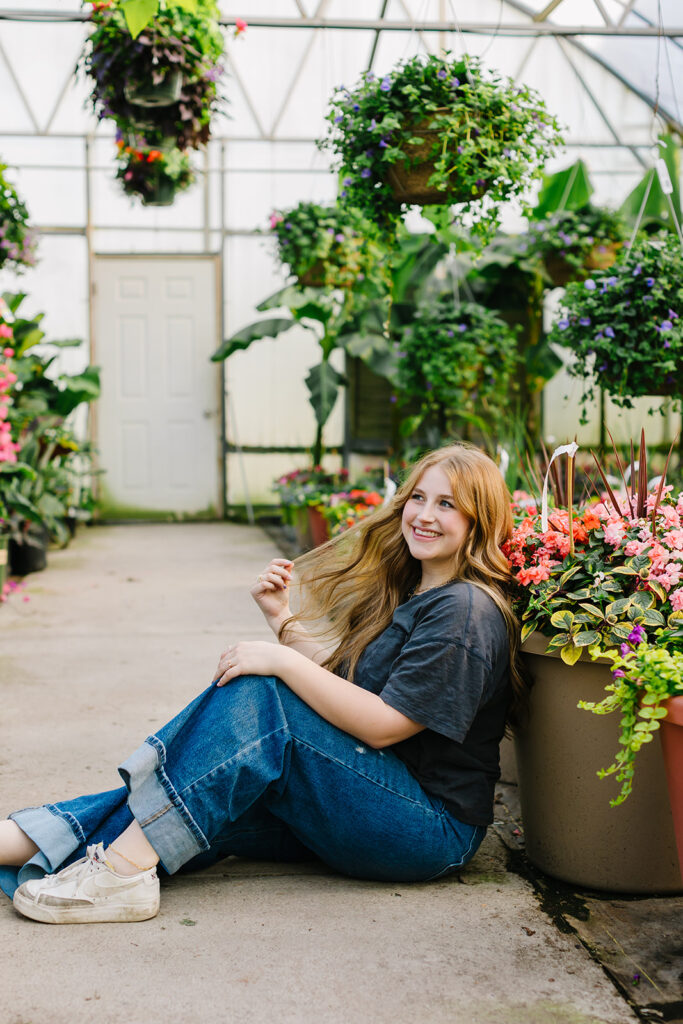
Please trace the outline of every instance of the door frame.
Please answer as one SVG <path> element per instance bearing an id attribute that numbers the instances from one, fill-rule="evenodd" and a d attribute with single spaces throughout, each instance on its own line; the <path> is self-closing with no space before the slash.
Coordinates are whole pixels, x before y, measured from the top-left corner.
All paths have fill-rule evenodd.
<path id="1" fill-rule="evenodd" d="M 213 264 L 214 276 L 214 291 L 216 307 L 215 326 L 215 349 L 221 345 L 224 333 L 223 257 L 221 252 L 200 252 L 178 253 L 145 251 L 132 253 L 126 252 L 90 252 L 89 317 L 90 325 L 89 363 L 97 366 L 98 341 L 97 332 L 97 304 L 99 300 L 96 285 L 97 264 L 112 261 L 158 260 L 172 262 L 183 260 L 208 262 Z M 225 360 L 216 365 L 216 396 L 219 400 L 220 420 L 220 432 L 217 446 L 216 501 L 217 517 L 225 520 L 227 487 L 225 449 L 226 431 L 225 372 Z M 97 402 L 90 406 L 89 438 L 95 449 L 93 460 L 95 468 L 99 468 L 96 451 L 98 440 L 98 415 Z M 99 474 L 93 478 L 93 493 L 97 499 L 99 495 Z"/>

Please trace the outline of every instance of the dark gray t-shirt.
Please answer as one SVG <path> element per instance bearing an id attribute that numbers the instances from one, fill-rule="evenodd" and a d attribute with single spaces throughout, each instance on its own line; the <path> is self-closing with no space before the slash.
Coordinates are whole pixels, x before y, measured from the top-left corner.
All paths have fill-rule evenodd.
<path id="1" fill-rule="evenodd" d="M 499 744 L 504 732 L 506 712 L 510 697 L 508 637 L 504 618 L 492 599 L 477 586 L 458 581 L 418 594 L 397 607 L 390 625 L 366 648 L 357 665 L 354 682 L 379 695 L 387 704 L 425 727 L 424 731 L 391 747 L 429 794 L 442 799 L 448 810 L 464 823 L 486 825 L 493 820 L 494 787 L 499 775 Z"/>

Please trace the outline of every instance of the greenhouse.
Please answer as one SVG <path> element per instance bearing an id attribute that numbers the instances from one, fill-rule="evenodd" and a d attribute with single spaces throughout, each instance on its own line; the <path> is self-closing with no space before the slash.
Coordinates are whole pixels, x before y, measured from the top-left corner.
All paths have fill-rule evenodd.
<path id="1" fill-rule="evenodd" d="M 67 759 L 83 740 L 86 761 L 122 764 L 103 794 L 29 808 L 0 823 L 0 887 L 13 898 L 16 948 L 30 950 L 18 915 L 47 923 L 151 920 L 159 912 L 158 875 L 188 872 L 141 944 L 151 964 L 160 920 L 175 983 L 152 979 L 154 997 L 169 1020 L 270 1020 L 343 1024 L 352 1014 L 403 1024 L 409 1003 L 429 1023 L 683 1021 L 679 920 L 683 905 L 683 9 L 677 0 L 174 0 L 0 0 L 0 637 L 8 642 L 0 666 L 11 700 L 4 813 L 23 805 L 23 776 L 42 782 L 23 716 L 34 714 L 49 773 L 95 788 Z M 117 938 L 113 963 L 103 961 L 104 1022 L 140 1022 L 145 979 L 139 964 L 117 1010 L 117 972 L 128 954 Z M 248 939 L 221 974 L 224 909 L 214 890 L 224 875 L 238 891 L 233 920 Z M 63 954 L 68 994 L 54 1021 L 83 1022 L 96 1003 L 79 1004 L 81 952 Z M 190 703 L 191 649 L 212 661 L 224 645 L 205 703 Z M 195 1003 L 176 987 L 197 947 L 201 923 L 206 988 Z M 50 1006 L 47 994 L 29 998 L 21 970 L 9 987 L 17 1023 Z M 173 720 L 142 744 L 132 724 L 118 747 L 124 708 L 143 721 Z M 358 781 L 372 777 L 374 787 L 405 797 L 418 818 L 403 817 Z M 122 916 L 87 886 L 104 875 Z M 326 998 L 315 1002 L 318 925 Z M 253 920 L 267 890 L 265 953 Z M 447 855 L 442 833 L 430 832 L 434 808 L 451 830 Z M 287 952 L 305 983 L 299 992 L 280 960 Z M 128 904 L 116 887 L 124 876 L 138 886 Z M 314 748 L 344 771 L 312 767 Z M 58 945 L 46 955 L 46 972 L 62 970 Z M 234 715 L 208 713 L 220 699 L 234 700 Z M 79 704 L 67 727 L 60 695 Z M 427 967 L 435 972 L 433 1003 L 424 996 Z M 204 758 L 236 748 L 218 767 Z"/>

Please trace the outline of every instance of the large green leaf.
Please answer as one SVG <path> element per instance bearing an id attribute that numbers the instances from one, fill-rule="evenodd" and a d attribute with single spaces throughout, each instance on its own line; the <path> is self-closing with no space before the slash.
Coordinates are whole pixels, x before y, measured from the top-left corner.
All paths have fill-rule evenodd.
<path id="1" fill-rule="evenodd" d="M 305 381 L 310 394 L 309 399 L 314 410 L 318 425 L 323 428 L 335 404 L 340 386 L 347 383 L 346 378 L 335 370 L 327 360 L 311 368 Z"/>
<path id="2" fill-rule="evenodd" d="M 258 311 L 265 311 L 276 308 L 285 307 L 292 309 L 299 308 L 309 302 L 317 303 L 320 298 L 320 289 L 308 287 L 302 288 L 296 285 L 288 285 L 261 301 L 256 307 Z"/>
<path id="3" fill-rule="evenodd" d="M 397 382 L 398 366 L 398 359 L 393 345 L 383 334 L 365 333 L 344 334 L 338 338 L 338 343 L 349 355 L 360 358 L 374 373 L 386 378 L 394 384 Z"/>
<path id="4" fill-rule="evenodd" d="M 55 412 L 60 416 L 65 417 L 82 403 L 96 400 L 100 395 L 101 390 L 100 383 L 100 371 L 98 367 L 90 366 L 80 375 L 63 375 L 58 379 L 64 388 L 55 395 L 52 405 Z"/>
<path id="5" fill-rule="evenodd" d="M 566 169 L 545 177 L 543 186 L 540 191 L 537 204 L 531 213 L 535 219 L 541 219 L 560 210 L 575 210 L 579 209 L 587 204 L 594 190 L 590 182 L 587 167 L 580 158 L 576 163 Z"/>
<path id="6" fill-rule="evenodd" d="M 274 338 L 292 328 L 296 323 L 295 319 L 273 318 L 253 323 L 243 328 L 227 339 L 211 357 L 212 361 L 221 361 L 227 358 L 236 351 L 248 349 L 252 342 L 266 338 Z"/>
<path id="7" fill-rule="evenodd" d="M 68 339 L 50 340 L 49 345 L 61 348 L 72 347 L 77 347 L 83 344 L 83 340 L 79 338 L 66 338 Z"/>
<path id="8" fill-rule="evenodd" d="M 123 0 L 121 6 L 128 28 L 133 39 L 137 38 L 140 33 L 152 20 L 158 11 L 159 5 L 159 0 Z"/>
<path id="9" fill-rule="evenodd" d="M 649 187 L 649 194 L 641 215 L 641 226 L 664 226 L 674 231 L 668 200 L 661 187 L 655 169 L 650 168 L 622 204 L 618 211 L 634 226 L 636 222 Z M 681 204 L 679 183 L 680 177 L 680 150 L 672 135 L 661 135 L 660 140 L 660 154 L 668 169 L 673 187 L 671 198 L 679 223 L 681 222 Z"/>

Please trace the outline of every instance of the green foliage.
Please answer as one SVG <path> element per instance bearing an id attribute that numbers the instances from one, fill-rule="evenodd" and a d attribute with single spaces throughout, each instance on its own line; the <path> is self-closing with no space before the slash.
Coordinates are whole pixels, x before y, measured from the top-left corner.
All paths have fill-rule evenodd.
<path id="1" fill-rule="evenodd" d="M 277 255 L 280 262 L 288 265 L 292 274 L 298 278 L 300 284 L 330 289 L 351 288 L 364 294 L 386 294 L 388 289 L 387 250 L 380 240 L 374 224 L 362 218 L 357 211 L 337 206 L 330 207 L 310 202 L 301 202 L 295 208 L 273 212 L 270 217 L 271 231 L 277 242 Z"/>
<path id="2" fill-rule="evenodd" d="M 29 215 L 25 204 L 20 198 L 15 188 L 5 176 L 7 165 L 0 162 L 0 268 L 4 267 L 19 273 L 29 266 L 35 266 L 36 237 L 28 223 Z"/>
<path id="3" fill-rule="evenodd" d="M 440 439 L 459 430 L 464 423 L 473 423 L 481 429 L 494 430 L 502 424 L 514 389 L 513 380 L 517 359 L 516 332 L 492 311 L 473 302 L 455 302 L 452 296 L 442 296 L 436 300 L 421 303 L 411 324 L 404 327 L 400 341 L 398 380 L 399 392 L 404 403 L 419 401 L 421 411 L 407 420 L 404 431 L 413 433 L 423 422 L 434 419 Z"/>
<path id="4" fill-rule="evenodd" d="M 592 270 L 606 269 L 614 262 L 618 250 L 626 239 L 628 233 L 626 223 L 619 214 L 608 209 L 589 204 L 577 209 L 568 209 L 548 214 L 541 220 L 530 221 L 528 235 L 521 242 L 524 252 L 530 256 L 535 255 L 542 261 L 546 274 L 550 274 L 550 284 L 566 284 L 568 280 L 581 280 L 589 276 Z M 559 270 L 562 281 L 553 280 L 553 268 L 551 260 Z"/>
<path id="5" fill-rule="evenodd" d="M 619 806 L 628 796 L 632 789 L 636 756 L 643 745 L 651 742 L 667 712 L 663 705 L 670 697 L 683 696 L 683 653 L 642 642 L 634 646 L 625 643 L 620 651 L 612 650 L 598 653 L 612 662 L 612 682 L 606 686 L 607 695 L 600 703 L 581 701 L 577 707 L 602 715 L 617 711 L 620 715 L 619 749 L 612 764 L 598 772 L 600 779 L 616 774 L 616 781 L 623 783 L 618 796 L 610 801 L 611 806 Z"/>
<path id="6" fill-rule="evenodd" d="M 572 165 L 565 169 L 543 177 L 543 184 L 538 196 L 536 204 L 530 211 L 530 216 L 534 219 L 543 219 L 559 211 L 578 211 L 589 205 L 590 198 L 594 190 L 589 178 L 588 170 L 583 160 L 579 159 Z"/>
<path id="7" fill-rule="evenodd" d="M 606 389 L 615 405 L 632 409 L 634 397 L 656 394 L 670 394 L 679 404 L 683 380 L 683 256 L 676 235 L 641 240 L 630 250 L 624 251 L 609 270 L 568 286 L 562 304 L 561 314 L 552 327 L 549 340 L 570 349 L 576 357 L 568 372 L 584 381 L 583 405 L 594 397 L 594 382 Z"/>
<path id="8" fill-rule="evenodd" d="M 163 3 L 154 19 L 133 38 L 127 20 L 130 15 L 135 31 L 152 9 L 148 0 L 128 0 L 123 8 L 116 6 L 101 6 L 92 12 L 93 27 L 79 64 L 92 80 L 91 103 L 97 118 L 111 117 L 124 138 L 131 133 L 143 134 L 147 147 L 160 149 L 172 138 L 178 149 L 197 148 L 209 140 L 211 115 L 220 103 L 216 81 L 224 70 L 220 63 L 224 42 L 219 23 L 219 10 L 214 0 L 196 0 L 194 4 Z M 153 108 L 141 107 L 133 100 L 136 87 L 160 86 L 178 71 L 183 78 L 179 100 L 168 105 Z"/>
<path id="9" fill-rule="evenodd" d="M 674 231 L 675 227 L 672 219 L 669 201 L 661 187 L 655 168 L 650 168 L 645 173 L 642 179 L 627 197 L 620 208 L 620 212 L 634 227 L 640 217 L 640 229 L 651 234 L 662 229 Z M 676 137 L 670 134 L 666 134 L 659 137 L 660 155 L 666 165 L 673 188 L 671 199 L 679 225 L 682 219 L 680 191 L 680 175 L 681 171 L 680 148 Z"/>
<path id="10" fill-rule="evenodd" d="M 124 146 L 123 141 L 119 141 L 116 176 L 126 194 L 140 197 L 144 201 L 153 202 L 159 198 L 166 189 L 174 197 L 176 192 L 186 190 L 195 180 L 191 164 L 188 155 L 176 148 L 160 150 L 148 147 L 143 138 L 135 136 L 131 139 L 132 145 Z"/>
<path id="11" fill-rule="evenodd" d="M 483 69 L 477 57 L 467 56 L 461 59 L 428 55 L 402 61 L 384 78 L 367 71 L 352 90 L 342 87 L 335 92 L 327 119 L 331 126 L 321 146 L 332 151 L 343 183 L 341 199 L 387 231 L 393 231 L 402 213 L 401 201 L 395 197 L 387 178 L 388 168 L 398 163 L 410 168 L 426 158 L 435 160 L 429 184 L 443 193 L 444 204 L 466 204 L 476 231 L 489 236 L 497 222 L 500 204 L 524 193 L 531 181 L 540 175 L 543 164 L 560 140 L 559 127 L 536 92 Z M 426 129 L 434 132 L 428 153 L 415 156 L 424 139 L 414 133 Z"/>

